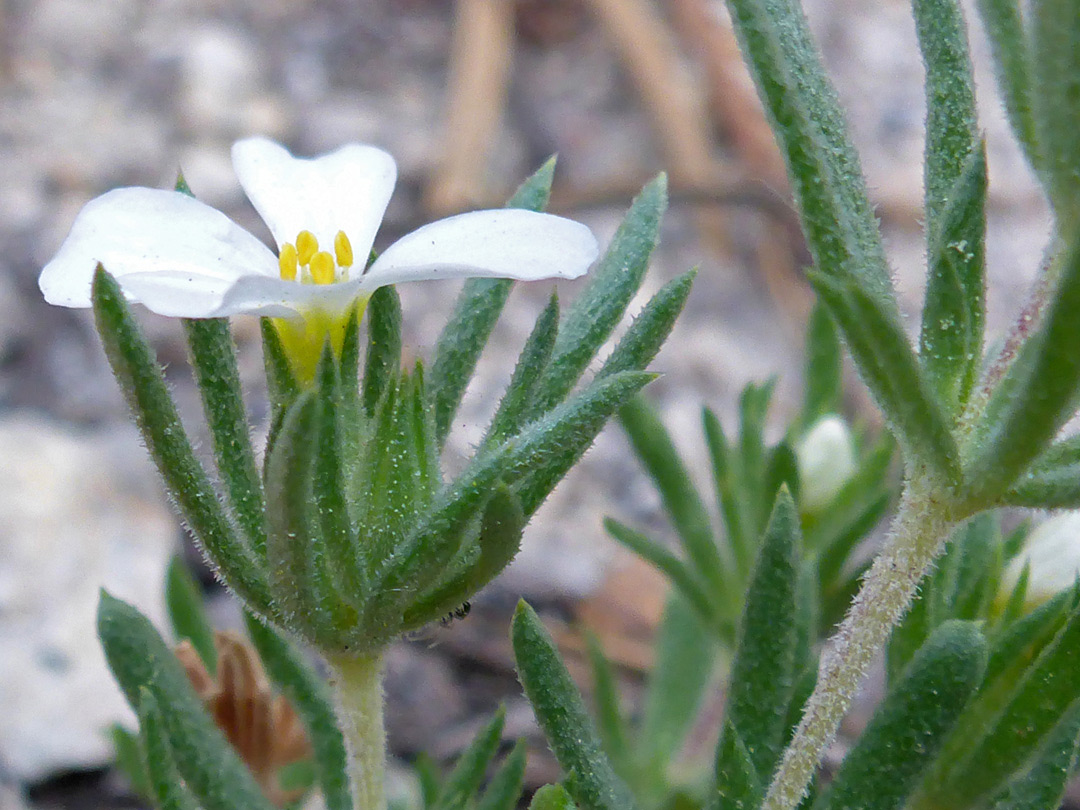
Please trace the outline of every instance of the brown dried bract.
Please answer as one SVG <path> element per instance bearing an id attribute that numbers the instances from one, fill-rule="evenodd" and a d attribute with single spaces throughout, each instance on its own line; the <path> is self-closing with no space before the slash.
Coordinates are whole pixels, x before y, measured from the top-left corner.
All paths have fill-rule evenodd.
<path id="1" fill-rule="evenodd" d="M 304 729 L 292 707 L 284 697 L 274 694 L 256 652 L 244 638 L 233 632 L 217 632 L 214 637 L 218 658 L 216 679 L 210 674 L 189 640 L 185 640 L 177 646 L 176 653 L 197 693 L 217 725 L 252 772 L 267 798 L 282 808 L 299 797 L 298 792 L 282 790 L 278 779 L 280 768 L 310 757 L 311 748 Z"/>

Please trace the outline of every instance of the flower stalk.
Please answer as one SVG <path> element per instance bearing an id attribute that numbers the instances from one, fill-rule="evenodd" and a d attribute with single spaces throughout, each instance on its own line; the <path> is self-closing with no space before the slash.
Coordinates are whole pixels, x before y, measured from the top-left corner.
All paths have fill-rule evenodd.
<path id="1" fill-rule="evenodd" d="M 817 685 L 805 706 L 802 718 L 774 776 L 761 810 L 791 810 L 799 805 L 827 747 L 830 743 L 847 711 L 870 664 L 884 647 L 892 630 L 902 618 L 914 598 L 919 584 L 943 549 L 952 530 L 960 521 L 955 504 L 943 494 L 948 491 L 933 476 L 917 475 L 909 479 L 885 547 L 876 558 L 843 622 L 822 651 Z"/>
<path id="2" fill-rule="evenodd" d="M 382 677 L 382 655 L 328 657 L 331 675 L 330 682 L 334 693 L 338 717 L 348 756 L 348 773 L 355 810 L 386 810 L 385 784 L 386 744 L 383 708 Z"/>

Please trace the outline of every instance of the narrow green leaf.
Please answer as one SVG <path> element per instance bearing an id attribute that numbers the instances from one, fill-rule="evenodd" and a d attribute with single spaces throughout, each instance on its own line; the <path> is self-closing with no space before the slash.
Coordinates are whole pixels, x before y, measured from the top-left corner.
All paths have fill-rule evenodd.
<path id="1" fill-rule="evenodd" d="M 1027 770 L 1013 778 L 991 806 L 993 810 L 1057 810 L 1061 805 L 1070 776 L 1076 768 L 1080 743 L 1080 700 L 1077 700 L 1049 734 Z"/>
<path id="2" fill-rule="evenodd" d="M 1041 652 L 1009 694 L 1004 708 L 980 735 L 968 735 L 961 755 L 950 763 L 947 780 L 940 781 L 949 800 L 965 805 L 997 790 L 1005 779 L 1024 763 L 1050 731 L 1062 718 L 1078 696 L 1075 674 L 1080 667 L 1080 609 L 1074 608 L 1067 623 Z"/>
<path id="3" fill-rule="evenodd" d="M 165 587 L 165 600 L 170 623 L 176 638 L 189 640 L 211 676 L 216 673 L 217 653 L 214 641 L 214 630 L 206 613 L 202 592 L 180 556 L 174 556 L 167 569 Z"/>
<path id="4" fill-rule="evenodd" d="M 531 516 L 557 484 L 584 453 L 611 416 L 630 401 L 645 386 L 657 376 L 646 372 L 627 371 L 618 373 L 592 382 L 584 389 L 553 409 L 510 442 L 512 446 L 508 454 L 505 480 L 512 485 L 519 496 L 525 516 Z"/>
<path id="5" fill-rule="evenodd" d="M 561 323 L 552 358 L 545 375 L 538 388 L 533 414 L 542 414 L 564 399 L 623 316 L 630 301 L 641 285 L 653 250 L 658 240 L 660 220 L 667 205 L 667 180 L 662 174 L 646 186 L 634 201 L 605 254 L 590 275 L 590 281 L 573 302 Z"/>
<path id="6" fill-rule="evenodd" d="M 925 89 L 927 112 L 927 127 L 924 174 L 926 200 L 925 213 L 929 232 L 936 230 L 951 199 L 957 182 L 964 172 L 971 153 L 977 149 L 979 142 L 976 114 L 974 83 L 964 20 L 959 4 L 954 0 L 914 0 L 913 8 L 920 47 L 926 72 Z"/>
<path id="7" fill-rule="evenodd" d="M 919 358 L 930 384 L 937 392 L 947 411 L 954 415 L 964 406 L 981 367 L 985 308 L 984 257 L 986 177 L 985 148 L 980 142 L 969 156 L 954 184 L 942 201 L 940 214 L 928 229 L 928 251 L 929 277 L 924 305 Z"/>
<path id="8" fill-rule="evenodd" d="M 515 810 L 520 801 L 526 765 L 527 748 L 524 741 L 519 741 L 492 778 L 483 795 L 476 805 L 476 810 Z"/>
<path id="9" fill-rule="evenodd" d="M 747 512 L 749 505 L 741 491 L 744 482 L 739 461 L 729 444 L 716 413 L 704 407 L 702 413 L 703 427 L 712 468 L 717 504 L 724 523 L 726 541 L 737 564 L 741 567 L 743 559 L 750 556 L 750 550 L 757 539 L 751 527 L 754 519 Z"/>
<path id="10" fill-rule="evenodd" d="M 851 282 L 891 313 L 895 311 L 894 296 L 874 213 L 868 198 L 862 172 L 835 91 L 825 73 L 800 6 L 788 0 L 728 0 L 734 26 L 784 156 L 816 269 L 839 281 Z"/>
<path id="11" fill-rule="evenodd" d="M 325 680 L 313 671 L 298 651 L 270 627 L 248 612 L 245 617 L 247 631 L 270 678 L 297 712 L 306 729 L 312 745 L 319 783 L 328 810 L 351 810 L 352 806 L 347 769 L 347 758 L 345 745 L 333 706 L 333 699 Z"/>
<path id="12" fill-rule="evenodd" d="M 782 488 L 764 536 L 756 565 L 747 592 L 737 651 L 732 665 L 725 716 L 727 723 L 742 735 L 757 774 L 770 774 L 777 761 L 785 732 L 783 724 L 794 680 L 795 655 L 798 638 L 797 602 L 798 558 L 800 541 L 798 512 L 788 491 Z"/>
<path id="13" fill-rule="evenodd" d="M 473 742 L 461 755 L 443 787 L 436 806 L 438 810 L 464 810 L 478 792 L 488 767 L 496 753 L 501 740 L 505 717 L 505 710 L 501 707 L 493 718 L 477 735 Z"/>
<path id="14" fill-rule="evenodd" d="M 139 735 L 131 732 L 118 724 L 114 724 L 109 730 L 109 735 L 114 745 L 115 765 L 129 782 L 135 794 L 150 802 L 154 795 L 144 756 L 142 741 Z"/>
<path id="15" fill-rule="evenodd" d="M 918 652 L 900 680 L 889 692 L 855 746 L 847 755 L 833 782 L 815 805 L 815 810 L 896 810 L 903 807 L 919 777 L 936 754 L 946 733 L 954 724 L 970 697 L 978 687 L 986 666 L 987 653 L 985 641 L 973 623 L 951 621 L 942 625 Z"/>
<path id="16" fill-rule="evenodd" d="M 204 413 L 210 431 L 216 464 L 239 524 L 248 537 L 254 551 L 261 557 L 265 556 L 266 534 L 261 483 L 251 443 L 250 431 L 241 390 L 235 351 L 227 318 L 211 319 L 182 319 L 193 369 L 202 400 Z"/>
<path id="17" fill-rule="evenodd" d="M 402 314 L 400 300 L 393 286 L 384 286 L 374 292 L 369 302 L 367 315 L 369 334 L 362 386 L 362 401 L 368 417 L 374 415 L 378 403 L 383 396 L 391 380 L 399 373 L 401 361 L 402 335 Z"/>
<path id="18" fill-rule="evenodd" d="M 899 323 L 891 317 L 870 297 L 855 287 L 838 285 L 816 271 L 811 276 L 811 281 L 844 332 L 849 348 L 861 375 L 908 454 L 935 469 L 951 481 L 959 480 L 958 451 L 940 404 L 921 373 L 918 362 Z"/>
<path id="19" fill-rule="evenodd" d="M 557 295 L 553 292 L 548 304 L 539 317 L 519 357 L 510 382 L 493 418 L 490 426 L 481 446 L 487 447 L 496 445 L 518 432 L 531 410 L 534 391 L 551 358 L 558 330 L 559 306 Z"/>
<path id="20" fill-rule="evenodd" d="M 1010 505 L 1049 509 L 1054 508 L 1080 508 L 1080 436 L 1074 436 L 1054 444 L 1038 457 L 1003 497 L 1004 502 Z"/>
<path id="21" fill-rule="evenodd" d="M 549 200 L 556 162 L 556 156 L 552 156 L 547 161 L 519 186 L 507 203 L 508 208 L 522 209 L 537 212 L 541 212 L 546 209 Z"/>
<path id="22" fill-rule="evenodd" d="M 236 535 L 205 471 L 195 456 L 152 350 L 139 330 L 117 282 L 99 265 L 94 277 L 92 292 L 95 318 L 110 364 L 138 424 L 144 441 L 162 476 L 167 490 L 192 531 L 225 579 L 245 601 L 262 612 L 270 612 L 270 598 L 264 570 L 260 561 Z"/>
<path id="23" fill-rule="evenodd" d="M 820 303 L 816 303 L 809 316 L 806 339 L 806 363 L 804 375 L 804 398 L 801 421 L 804 428 L 811 426 L 823 416 L 841 412 L 843 393 L 843 366 L 840 342 L 836 327 L 826 308 Z"/>
<path id="24" fill-rule="evenodd" d="M 412 765 L 417 775 L 420 786 L 422 805 L 426 810 L 434 810 L 441 787 L 440 781 L 441 777 L 438 767 L 428 754 L 420 752 Z"/>
<path id="25" fill-rule="evenodd" d="M 1075 230 L 1080 224 L 1080 140 L 1076 137 L 1080 122 L 1080 15 L 1073 0 L 1034 0 L 1030 8 L 1030 36 L 1034 82 L 1031 97 L 1039 146 L 1040 168 L 1055 211 L 1060 233 L 1068 238 L 1074 238 Z"/>
<path id="26" fill-rule="evenodd" d="M 604 749 L 612 761 L 613 766 L 618 773 L 625 775 L 631 763 L 629 744 L 627 738 L 628 731 L 621 707 L 616 678 L 611 663 L 605 655 L 600 642 L 594 633 L 587 631 L 586 638 L 588 655 L 593 682 L 593 693 L 600 734 Z"/>
<path id="27" fill-rule="evenodd" d="M 1032 82 L 1031 54 L 1029 50 L 1027 32 L 1018 0 L 978 0 L 977 7 L 990 43 L 998 86 L 1011 127 L 1020 144 L 1029 163 L 1035 169 L 1039 168 L 1039 148 L 1035 122 L 1031 104 Z"/>
<path id="28" fill-rule="evenodd" d="M 652 361 L 669 335 L 687 300 L 697 273 L 695 268 L 676 278 L 662 287 L 637 316 L 597 374 L 598 378 L 626 370 L 642 370 Z"/>
<path id="29" fill-rule="evenodd" d="M 577 802 L 586 810 L 633 810 L 635 803 L 629 789 L 616 775 L 602 748 L 596 731 L 585 709 L 579 692 L 571 679 L 553 642 L 533 610 L 522 601 L 515 612 L 511 634 L 519 677 L 540 724 L 561 766 L 570 777 L 568 787 Z"/>
<path id="30" fill-rule="evenodd" d="M 536 791 L 529 805 L 529 810 L 577 810 L 572 798 L 568 792 L 560 785 L 544 785 Z"/>
<path id="31" fill-rule="evenodd" d="M 472 278 L 466 281 L 457 301 L 453 312 L 437 343 L 430 378 L 430 396 L 434 408 L 437 445 L 442 447 L 449 431 L 451 421 L 475 369 L 476 363 L 504 306 L 513 285 L 513 280 Z M 543 211 L 549 199 L 555 164 L 554 156 L 522 184 L 508 202 L 507 207 L 536 211 Z"/>
<path id="32" fill-rule="evenodd" d="M 145 744 L 145 764 L 158 810 L 198 810 L 199 806 L 179 775 L 158 705 L 152 693 L 145 686 L 141 691 L 138 707 L 141 734 Z"/>
<path id="33" fill-rule="evenodd" d="M 1063 425 L 1074 414 L 1077 391 L 1080 387 L 1080 360 L 1074 350 L 1080 339 L 1080 238 L 1058 257 L 1059 273 L 1057 287 L 1035 332 L 1023 344 L 987 404 L 983 421 L 972 438 L 971 447 L 975 455 L 965 476 L 970 496 L 977 501 L 994 499 L 1011 486 L 1038 455 L 1046 448 Z"/>
<path id="34" fill-rule="evenodd" d="M 643 761 L 667 764 L 673 761 L 683 746 L 692 727 L 698 719 L 706 691 L 711 685 L 720 647 L 694 611 L 678 594 L 669 592 L 654 646 L 655 660 L 647 679 L 642 718 L 637 738 L 637 748 Z"/>
<path id="35" fill-rule="evenodd" d="M 156 701 L 177 767 L 187 787 L 206 810 L 272 810 L 249 772 L 205 711 L 179 662 L 147 619 L 133 607 L 102 592 L 98 612 L 97 628 L 109 667 L 131 706 L 137 710 L 144 687 L 149 690 Z"/>
<path id="36" fill-rule="evenodd" d="M 690 560 L 713 592 L 722 592 L 730 586 L 728 571 L 718 552 L 709 515 L 693 482 L 668 432 L 654 409 L 643 398 L 635 398 L 620 410 L 619 419 L 630 440 L 636 454 L 659 491 L 665 509 Z"/>
<path id="37" fill-rule="evenodd" d="M 642 534 L 609 517 L 604 519 L 604 527 L 611 537 L 663 573 L 669 580 L 671 584 L 687 601 L 707 627 L 716 627 L 719 623 L 716 606 L 710 597 L 707 589 L 698 579 L 694 570 L 664 547 Z"/>
<path id="38" fill-rule="evenodd" d="M 731 721 L 726 719 L 721 734 L 716 757 L 716 794 L 713 802 L 709 806 L 709 810 L 753 810 L 758 807 L 763 795 L 763 785 L 752 761 L 750 753 Z"/>

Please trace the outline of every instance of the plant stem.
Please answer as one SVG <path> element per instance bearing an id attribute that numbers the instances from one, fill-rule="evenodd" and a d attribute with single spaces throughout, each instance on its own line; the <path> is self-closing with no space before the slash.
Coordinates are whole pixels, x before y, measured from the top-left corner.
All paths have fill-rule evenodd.
<path id="1" fill-rule="evenodd" d="M 761 810 L 791 810 L 798 806 L 824 753 L 850 704 L 870 663 L 883 648 L 892 629 L 903 616 L 915 594 L 919 583 L 943 548 L 951 530 L 957 524 L 952 501 L 947 499 L 947 487 L 922 477 L 912 477 L 908 482 L 886 544 L 875 560 L 837 633 L 826 644 L 822 653 L 817 684 L 805 707 L 802 719 L 774 777 Z"/>
<path id="2" fill-rule="evenodd" d="M 351 657 L 341 656 L 327 658 L 331 673 L 330 681 L 335 695 L 339 720 L 347 748 L 349 776 L 355 810 L 386 810 L 384 783 L 386 760 L 386 742 L 383 715 L 382 670 L 382 657 L 377 654 Z"/>

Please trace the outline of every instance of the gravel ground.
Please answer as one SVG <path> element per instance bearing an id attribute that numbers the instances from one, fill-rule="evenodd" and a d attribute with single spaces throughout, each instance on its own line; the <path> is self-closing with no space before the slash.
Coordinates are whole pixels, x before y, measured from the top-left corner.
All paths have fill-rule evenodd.
<path id="1" fill-rule="evenodd" d="M 438 155 L 452 15 L 436 0 L 174 0 L 151 4 L 130 0 L 0 0 L 0 423 L 0 464 L 8 482 L 29 463 L 20 452 L 31 446 L 79 447 L 61 457 L 73 468 L 32 476 L 0 508 L 0 542 L 0 646 L 0 662 L 20 645 L 35 644 L 34 628 L 60 615 L 83 616 L 64 626 L 73 660 L 96 656 L 89 620 L 96 585 L 160 567 L 183 534 L 147 475 L 143 453 L 111 379 L 87 313 L 50 308 L 40 300 L 35 279 L 86 200 L 119 185 L 168 186 L 180 166 L 197 196 L 262 233 L 233 176 L 227 157 L 233 139 L 258 132 L 281 140 L 300 154 L 315 154 L 355 139 L 385 146 L 398 158 L 401 178 L 379 244 L 424 222 L 421 195 Z M 747 210 L 731 212 L 729 249 L 721 256 L 701 243 L 686 205 L 675 204 L 643 296 L 693 265 L 702 269 L 686 313 L 654 367 L 665 374 L 651 390 L 696 468 L 701 469 L 697 422 L 702 401 L 729 417 L 744 382 L 779 373 L 776 417 L 793 409 L 799 388 L 799 324 L 789 323 L 749 261 L 762 221 Z M 597 28 L 581 17 L 580 28 L 546 47 L 527 41 L 518 54 L 510 104 L 487 164 L 491 186 L 509 190 L 551 151 L 560 151 L 559 184 L 585 188 L 645 177 L 663 167 L 632 89 Z M 898 0 L 811 0 L 808 10 L 850 116 L 883 223 L 904 308 L 917 313 L 923 272 L 920 229 L 921 69 L 907 4 Z M 657 503 L 617 431 L 610 430 L 537 517 L 520 558 L 490 600 L 478 625 L 503 634 L 509 595 L 523 593 L 546 604 L 561 605 L 594 591 L 617 556 L 598 527 L 604 512 L 644 523 L 656 522 Z M 1049 227 L 1045 208 L 1007 131 L 985 60 L 986 44 L 974 33 L 990 162 L 990 324 L 999 330 L 1018 308 Z M 406 754 L 433 734 L 459 740 L 511 681 L 504 670 L 497 687 L 475 674 L 461 643 L 404 647 L 393 660 L 404 686 L 392 689 L 393 741 Z M 59 772 L 98 766 L 107 755 L 84 710 L 88 694 L 72 689 L 64 666 L 46 691 L 38 668 L 58 667 L 41 655 L 0 683 L 0 716 L 13 695 L 61 706 L 20 737 L 0 723 L 0 783 L 40 783 Z M 116 503 L 129 527 L 157 526 L 155 543 L 120 544 L 121 529 L 102 530 L 93 502 L 64 520 L 89 529 L 71 541 L 103 564 L 79 573 L 101 580 L 72 590 L 40 573 L 42 561 L 63 559 L 55 538 L 27 543 L 47 526 L 34 520 L 34 503 L 87 502 L 66 495 L 73 488 L 94 486 L 100 503 Z M 450 452 L 467 451 L 512 369 L 514 357 L 551 287 L 538 283 L 516 291 L 460 413 Z M 424 356 L 442 324 L 455 285 L 432 283 L 403 290 L 410 351 Z M 201 423 L 177 323 L 149 315 L 144 319 L 194 433 Z M 237 321 L 242 371 L 255 417 L 265 412 L 255 324 Z M 569 211 L 610 239 L 626 202 Z M 72 787 L 49 781 L 32 795 L 42 805 L 97 804 Z M 65 711 L 84 732 L 67 747 L 49 747 Z M 409 684 L 426 691 L 437 712 L 408 708 Z M 159 597 L 152 586 L 134 598 L 152 612 Z M 462 682 L 477 684 L 478 698 L 454 693 Z M 564 284 L 559 294 L 571 299 L 576 285 Z"/>

